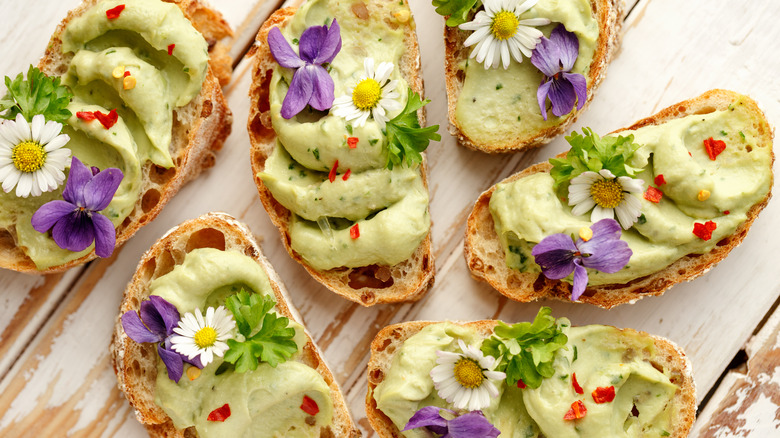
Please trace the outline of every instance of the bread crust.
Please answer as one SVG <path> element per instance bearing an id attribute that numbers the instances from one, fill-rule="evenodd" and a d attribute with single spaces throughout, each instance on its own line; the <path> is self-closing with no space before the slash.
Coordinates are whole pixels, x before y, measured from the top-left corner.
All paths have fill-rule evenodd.
<path id="1" fill-rule="evenodd" d="M 491 153 L 515 152 L 538 147 L 548 143 L 563 132 L 576 121 L 580 113 L 586 110 L 602 80 L 606 75 L 607 67 L 612 58 L 617 53 L 620 43 L 624 3 L 620 0 L 590 0 L 591 6 L 599 27 L 599 38 L 588 75 L 587 100 L 582 108 L 574 110 L 573 114 L 558 125 L 547 128 L 530 135 L 508 138 L 504 144 L 491 144 L 470 138 L 462 131 L 455 117 L 455 110 L 466 76 L 460 73 L 458 66 L 468 58 L 472 47 L 464 47 L 463 43 L 471 32 L 461 30 L 456 27 L 444 26 L 445 52 L 445 79 L 448 103 L 449 133 L 455 136 L 460 144 L 476 151 Z"/>
<path id="2" fill-rule="evenodd" d="M 373 397 L 373 392 L 378 384 L 383 380 L 392 362 L 394 354 L 405 341 L 428 325 L 437 323 L 441 321 L 414 321 L 396 324 L 383 328 L 376 336 L 371 345 L 371 353 L 367 370 L 368 389 L 366 399 L 366 409 L 367 417 L 372 427 L 381 438 L 403 438 L 399 430 L 385 414 L 379 410 Z M 643 332 L 630 329 L 618 329 L 631 334 L 650 337 L 653 341 L 655 349 L 654 362 L 671 370 L 672 380 L 680 389 L 676 392 L 675 397 L 679 412 L 674 428 L 670 433 L 670 438 L 681 438 L 686 437 L 695 420 L 696 408 L 696 393 L 691 364 L 683 350 L 672 341 Z M 471 322 L 451 321 L 456 324 L 474 329 L 483 338 L 488 338 L 499 321 L 495 320 L 480 320 Z"/>
<path id="3" fill-rule="evenodd" d="M 262 25 L 250 54 L 255 57 L 249 94 L 251 100 L 249 118 L 247 127 L 251 144 L 251 161 L 254 180 L 257 186 L 262 204 L 280 233 L 283 244 L 292 258 L 303 266 L 313 278 L 338 295 L 364 306 L 377 304 L 419 300 L 434 283 L 434 258 L 431 248 L 430 231 L 410 258 L 398 264 L 387 267 L 374 265 L 356 268 L 337 268 L 324 271 L 317 270 L 308 265 L 299 254 L 292 249 L 289 228 L 291 212 L 276 201 L 258 174 L 264 170 L 266 160 L 274 150 L 276 143 L 276 135 L 271 125 L 269 94 L 269 83 L 276 63 L 267 44 L 267 35 L 272 28 L 281 26 L 295 14 L 296 8 L 291 7 L 278 10 Z M 423 95 L 423 83 L 420 73 L 420 56 L 415 29 L 409 25 L 404 39 L 405 49 L 399 64 L 401 73 L 413 91 Z M 424 156 L 421 171 L 424 184 L 427 190 L 426 161 Z M 424 107 L 418 114 L 421 125 L 425 125 Z M 392 279 L 392 283 L 388 285 L 388 279 Z"/>
<path id="4" fill-rule="evenodd" d="M 226 48 L 219 40 L 232 35 L 232 31 L 219 12 L 212 9 L 202 0 L 168 0 L 181 8 L 185 15 L 202 34 L 209 44 L 210 59 L 209 68 L 200 93 L 188 105 L 174 110 L 174 120 L 172 140 L 169 150 L 175 164 L 175 168 L 167 169 L 155 165 L 148 161 L 142 165 L 142 183 L 141 194 L 132 212 L 116 230 L 116 248 L 120 246 L 142 227 L 153 220 L 183 185 L 196 177 L 204 170 L 215 165 L 215 155 L 222 147 L 231 130 L 232 114 L 222 93 L 221 83 L 227 84 L 233 66 Z M 95 250 L 80 258 L 39 271 L 32 260 L 16 245 L 15 233 L 0 229 L 0 267 L 28 273 L 47 274 L 61 272 L 96 258 Z M 67 70 L 72 54 L 63 54 L 61 37 L 67 25 L 74 19 L 99 2 L 99 0 L 84 0 L 79 6 L 70 11 L 56 29 L 39 64 L 39 68 L 48 75 L 62 76 Z"/>
<path id="5" fill-rule="evenodd" d="M 140 260 L 137 269 L 124 294 L 115 325 L 110 348 L 112 363 L 119 387 L 135 410 L 137 419 L 145 426 L 151 437 L 174 437 L 197 436 L 194 429 L 179 430 L 174 427 L 170 419 L 161 408 L 154 403 L 154 391 L 157 374 L 157 353 L 154 345 L 136 343 L 126 335 L 121 323 L 121 315 L 128 311 L 139 311 L 141 302 L 149 297 L 149 285 L 154 279 L 166 274 L 183 261 L 186 253 L 198 248 L 210 248 L 238 251 L 254 259 L 268 275 L 277 304 L 278 313 L 303 325 L 303 320 L 292 304 L 287 291 L 278 275 L 265 257 L 249 229 L 228 214 L 216 212 L 183 223 L 169 231 L 148 250 Z M 340 437 L 355 438 L 361 435 L 351 417 L 338 384 L 324 360 L 321 352 L 312 340 L 310 333 L 304 328 L 308 341 L 301 349 L 302 355 L 299 361 L 315 369 L 325 380 L 329 387 L 334 406 L 333 426 L 322 431 L 322 437 Z"/>
<path id="6" fill-rule="evenodd" d="M 494 222 L 489 210 L 489 204 L 495 185 L 480 195 L 468 219 L 465 235 L 464 255 L 472 277 L 486 282 L 507 297 L 520 302 L 531 302 L 545 297 L 570 302 L 571 285 L 561 280 L 550 280 L 540 273 L 526 273 L 511 269 L 506 264 L 504 252 L 494 227 Z M 587 287 L 579 301 L 608 309 L 620 304 L 632 303 L 644 297 L 661 295 L 672 286 L 683 281 L 690 281 L 706 272 L 727 256 L 730 251 L 741 243 L 755 219 L 770 199 L 773 177 L 770 173 L 770 189 L 766 197 L 751 207 L 747 214 L 747 220 L 736 229 L 735 233 L 723 239 L 709 253 L 686 255 L 660 271 L 624 284 L 611 284 Z M 741 98 L 754 115 L 759 134 L 759 143 L 771 148 L 773 132 L 763 113 L 755 101 L 731 91 L 714 89 L 695 98 L 675 104 L 650 117 L 641 120 L 628 127 L 612 132 L 617 133 L 635 130 L 644 126 L 661 124 L 667 121 L 693 114 L 701 114 L 725 109 L 736 99 Z M 500 182 L 511 182 L 535 173 L 549 172 L 552 167 L 547 161 L 532 166 Z M 772 164 L 775 157 L 772 151 Z M 564 152 L 557 157 L 564 157 Z"/>

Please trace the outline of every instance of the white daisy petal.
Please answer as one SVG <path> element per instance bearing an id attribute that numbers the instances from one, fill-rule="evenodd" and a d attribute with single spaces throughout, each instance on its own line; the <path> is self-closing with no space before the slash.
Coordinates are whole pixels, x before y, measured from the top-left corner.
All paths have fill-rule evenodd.
<path id="1" fill-rule="evenodd" d="M 586 199 L 580 202 L 575 205 L 570 200 L 569 205 L 574 205 L 572 209 L 572 216 L 578 216 L 583 215 L 595 207 L 596 205 L 595 201 L 588 196 Z"/>
<path id="2" fill-rule="evenodd" d="M 45 124 L 45 119 L 43 115 L 39 114 L 33 116 L 31 126 L 31 139 L 38 143 L 42 143 L 41 136 L 42 130 Z"/>
<path id="3" fill-rule="evenodd" d="M 44 126 L 41 135 L 40 142 L 43 144 L 51 142 L 55 138 L 59 135 L 62 129 L 62 124 L 52 121 L 48 121 Z"/>
<path id="4" fill-rule="evenodd" d="M 2 187 L 5 193 L 9 193 L 18 182 L 22 174 L 19 170 L 14 167 L 11 171 L 9 175 L 6 176 L 3 180 Z"/>
<path id="5" fill-rule="evenodd" d="M 610 208 L 606 208 L 596 205 L 593 210 L 591 214 L 591 222 L 595 223 L 603 219 L 614 219 L 614 209 Z"/>
<path id="6" fill-rule="evenodd" d="M 615 177 L 615 175 L 609 170 L 605 168 L 606 169 L 602 169 L 597 173 L 605 179 L 614 179 Z"/>
<path id="7" fill-rule="evenodd" d="M 635 193 L 640 193 L 644 191 L 644 181 L 640 179 L 636 179 L 625 176 L 617 177 L 618 182 L 622 185 L 624 191 Z"/>
<path id="8" fill-rule="evenodd" d="M 29 196 L 32 190 L 33 178 L 30 173 L 22 173 L 17 184 L 16 189 L 16 196 L 25 198 Z"/>
<path id="9" fill-rule="evenodd" d="M 60 149 L 67 144 L 70 139 L 68 135 L 63 134 L 57 136 L 47 143 L 44 149 L 47 153 Z"/>
<path id="10" fill-rule="evenodd" d="M 205 318 L 198 307 L 192 313 L 186 312 L 173 331 L 179 335 L 170 337 L 174 351 L 187 355 L 190 360 L 199 356 L 201 362 L 204 366 L 212 362 L 215 356 L 222 357 L 229 347 L 224 341 L 233 338 L 232 331 L 235 327 L 235 322 L 224 306 L 215 307 L 206 308 Z M 211 342 L 207 345 L 198 344 L 204 342 Z M 212 329 L 203 332 L 207 328 Z"/>

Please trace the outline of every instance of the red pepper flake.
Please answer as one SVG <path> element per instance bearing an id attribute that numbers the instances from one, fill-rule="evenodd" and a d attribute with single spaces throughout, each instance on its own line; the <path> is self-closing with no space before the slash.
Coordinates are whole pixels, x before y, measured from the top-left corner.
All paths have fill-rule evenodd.
<path id="1" fill-rule="evenodd" d="M 689 156 L 691 156 L 692 158 L 692 156 L 691 152 L 688 152 Z"/>
<path id="2" fill-rule="evenodd" d="M 348 137 L 347 142 L 348 145 L 350 149 L 358 148 L 357 147 L 357 143 L 358 145 L 359 138 L 355 137 Z"/>
<path id="3" fill-rule="evenodd" d="M 663 192 L 655 187 L 649 186 L 647 190 L 644 194 L 644 198 L 649 201 L 655 203 L 659 203 L 663 196 Z"/>
<path id="4" fill-rule="evenodd" d="M 587 410 L 584 404 L 580 399 L 571 404 L 571 408 L 564 416 L 564 420 L 574 420 L 584 418 L 587 412 Z"/>
<path id="5" fill-rule="evenodd" d="M 123 4 L 122 4 L 106 11 L 106 15 L 109 20 L 113 20 L 118 18 L 123 10 L 127 7 Z"/>
<path id="6" fill-rule="evenodd" d="M 731 211 L 727 210 L 723 212 L 724 215 L 728 215 L 731 213 L 729 212 Z"/>
<path id="7" fill-rule="evenodd" d="M 343 181 L 347 181 L 351 174 L 351 169 L 347 169 L 347 170 L 343 176 L 342 179 Z"/>
<path id="8" fill-rule="evenodd" d="M 308 414 L 313 416 L 317 414 L 320 410 L 316 402 L 308 396 L 304 395 L 302 403 L 299 408 Z"/>
<path id="9" fill-rule="evenodd" d="M 359 224 L 357 223 L 351 227 L 350 230 L 350 236 L 352 239 L 356 239 L 360 237 L 360 235 Z"/>
<path id="10" fill-rule="evenodd" d="M 706 241 L 710 240 L 712 236 L 712 232 L 717 229 L 717 224 L 712 221 L 708 221 L 703 224 L 699 223 L 694 223 L 693 234 L 702 239 Z"/>
<path id="11" fill-rule="evenodd" d="M 329 173 L 329 180 L 332 184 L 335 181 L 337 173 L 338 164 L 338 160 L 336 160 L 332 168 Z"/>
<path id="12" fill-rule="evenodd" d="M 517 383 L 517 387 L 521 389 L 523 389 L 527 387 L 527 386 L 523 381 L 522 379 L 519 379 Z"/>
<path id="13" fill-rule="evenodd" d="M 704 146 L 708 155 L 711 160 L 715 160 L 718 155 L 724 151 L 726 147 L 726 143 L 721 140 L 715 140 L 711 137 L 704 140 Z"/>
<path id="14" fill-rule="evenodd" d="M 658 174 L 654 179 L 654 181 L 657 186 L 662 186 L 660 185 L 666 184 L 665 178 L 664 178 L 663 174 Z"/>
<path id="15" fill-rule="evenodd" d="M 173 51 L 175 47 L 175 44 L 171 44 L 167 46 L 167 51 L 168 55 L 172 55 Z"/>
<path id="16" fill-rule="evenodd" d="M 214 410 L 208 415 L 207 420 L 214 422 L 224 422 L 231 414 L 230 408 L 228 404 L 224 404 L 223 406 Z"/>
<path id="17" fill-rule="evenodd" d="M 87 122 L 94 120 L 96 118 L 94 113 L 92 112 L 85 112 L 81 111 L 83 112 L 77 112 L 76 114 L 77 118 L 78 118 Z"/>
<path id="18" fill-rule="evenodd" d="M 116 109 L 112 109 L 108 114 L 104 114 L 99 111 L 95 111 L 94 114 L 95 118 L 97 118 L 104 127 L 105 129 L 109 129 L 114 126 L 118 119 L 118 115 Z"/>
<path id="19" fill-rule="evenodd" d="M 123 75 L 123 77 L 127 77 L 131 75 L 132 74 L 128 71 L 125 71 Z"/>
<path id="20" fill-rule="evenodd" d="M 599 387 L 595 389 L 592 393 L 592 397 L 595 402 L 600 404 L 605 403 L 612 402 L 615 397 L 615 390 L 613 385 L 609 387 Z"/>
<path id="21" fill-rule="evenodd" d="M 572 385 L 574 389 L 577 394 L 584 394 L 584 390 L 583 389 L 579 384 L 576 378 L 576 373 L 572 373 Z"/>

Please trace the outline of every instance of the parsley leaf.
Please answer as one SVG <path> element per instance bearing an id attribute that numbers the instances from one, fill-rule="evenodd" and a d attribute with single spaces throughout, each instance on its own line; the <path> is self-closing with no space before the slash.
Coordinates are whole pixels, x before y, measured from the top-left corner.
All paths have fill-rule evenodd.
<path id="1" fill-rule="evenodd" d="M 568 338 L 561 330 L 561 324 L 568 324 L 568 320 L 564 318 L 557 320 L 551 316 L 551 308 L 542 306 L 532 324 L 527 321 L 509 326 L 501 321 L 495 328 L 493 336 L 483 342 L 481 349 L 484 354 L 492 356 L 501 361 L 497 369 L 506 373 L 508 384 L 515 385 L 521 379 L 528 387 L 538 388 L 544 378 L 548 378 L 554 375 L 553 360 L 557 349 L 565 348 Z"/>
<path id="2" fill-rule="evenodd" d="M 548 161 L 554 166 L 550 173 L 555 182 L 555 188 L 586 171 L 598 172 L 603 169 L 609 169 L 616 177 L 625 176 L 633 177 L 640 169 L 635 168 L 626 164 L 640 146 L 633 142 L 633 134 L 626 136 L 608 136 L 601 138 L 589 128 L 583 128 L 583 136 L 575 132 L 565 138 L 572 146 L 564 159 L 552 158 Z"/>
<path id="3" fill-rule="evenodd" d="M 433 5 L 436 9 L 436 12 L 443 16 L 449 16 L 446 22 L 447 26 L 453 27 L 466 22 L 469 14 L 472 9 L 476 9 L 482 2 L 479 0 L 433 0 Z"/>
<path id="4" fill-rule="evenodd" d="M 21 114 L 30 123 L 34 115 L 41 114 L 48 120 L 62 123 L 70 117 L 71 113 L 67 107 L 73 95 L 66 86 L 60 85 L 60 78 L 47 76 L 37 68 L 31 65 L 28 70 L 26 81 L 21 72 L 13 81 L 9 76 L 4 77 L 7 93 L 0 102 L 0 112 L 5 112 L 0 117 L 7 119 L 14 119 L 17 114 Z"/>
<path id="5" fill-rule="evenodd" d="M 388 169 L 393 169 L 394 165 L 400 165 L 404 162 L 410 166 L 422 161 L 421 153 L 427 148 L 431 139 L 437 141 L 442 138 L 437 132 L 439 126 L 435 125 L 424 128 L 420 126 L 416 112 L 431 100 L 421 100 L 420 95 L 409 89 L 406 105 L 402 112 L 386 124 L 387 145 L 389 150 L 387 164 Z"/>
<path id="6" fill-rule="evenodd" d="M 224 360 L 235 365 L 236 371 L 240 373 L 256 369 L 259 361 L 266 362 L 273 367 L 289 359 L 299 349 L 293 339 L 295 332 L 295 328 L 289 327 L 289 319 L 285 317 L 280 317 L 274 312 L 270 312 L 276 303 L 271 296 L 259 294 L 251 294 L 242 289 L 239 293 L 227 299 L 226 306 L 233 314 L 239 332 L 245 339 L 242 343 L 233 338 L 227 341 L 229 348 L 224 356 Z"/>

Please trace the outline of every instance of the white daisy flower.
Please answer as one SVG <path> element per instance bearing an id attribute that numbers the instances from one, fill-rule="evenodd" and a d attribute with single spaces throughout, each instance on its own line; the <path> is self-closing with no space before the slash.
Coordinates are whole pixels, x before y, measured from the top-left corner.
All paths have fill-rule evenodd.
<path id="1" fill-rule="evenodd" d="M 40 196 L 44 192 L 49 192 L 60 186 L 65 179 L 64 169 L 70 163 L 71 150 L 63 147 L 70 139 L 67 134 L 61 134 L 62 124 L 52 121 L 46 121 L 43 115 L 34 115 L 31 124 L 26 121 L 22 115 L 18 114 L 15 120 L 6 120 L 0 123 L 0 180 L 3 190 L 7 193 L 16 186 L 16 197 Z"/>
<path id="2" fill-rule="evenodd" d="M 440 397 L 453 404 L 456 409 L 465 409 L 471 411 L 484 409 L 490 405 L 491 399 L 496 397 L 500 394 L 495 383 L 506 379 L 505 373 L 494 371 L 498 363 L 493 357 L 484 355 L 479 349 L 473 346 L 467 346 L 460 338 L 458 342 L 462 353 L 455 353 L 443 351 L 437 351 L 437 366 L 432 369 L 430 374 Z"/>
<path id="3" fill-rule="evenodd" d="M 364 63 L 364 73 L 359 81 L 353 86 L 349 87 L 349 94 L 335 98 L 332 111 L 334 115 L 341 117 L 350 122 L 354 121 L 356 128 L 364 125 L 369 116 L 373 117 L 380 127 L 384 128 L 386 123 L 389 119 L 388 113 L 401 110 L 403 106 L 399 100 L 400 94 L 397 90 L 398 80 L 389 80 L 394 67 L 392 63 L 386 62 L 379 63 L 375 71 L 373 58 L 365 58 Z"/>
<path id="4" fill-rule="evenodd" d="M 194 313 L 187 312 L 179 322 L 178 327 L 174 328 L 175 335 L 171 336 L 171 341 L 173 350 L 192 359 L 200 355 L 201 364 L 205 366 L 212 362 L 214 355 L 222 357 L 229 347 L 225 341 L 233 337 L 232 332 L 236 325 L 231 315 L 223 305 L 216 308 L 209 307 L 204 318 L 199 308 L 196 308 Z"/>
<path id="5" fill-rule="evenodd" d="M 550 20 L 546 18 L 536 18 L 520 20 L 519 16 L 536 4 L 539 0 L 527 0 L 522 3 L 518 0 L 483 0 L 484 10 L 477 12 L 473 21 L 459 25 L 459 29 L 475 31 L 464 42 L 465 48 L 476 44 L 470 56 L 480 63 L 484 63 L 484 68 L 497 67 L 502 63 L 504 70 L 508 68 L 512 57 L 520 64 L 524 56 L 530 58 L 533 50 L 542 38 L 542 32 L 534 27 L 549 24 Z"/>
<path id="6" fill-rule="evenodd" d="M 641 201 L 629 193 L 642 193 L 645 183 L 640 179 L 635 179 L 625 176 L 617 177 L 605 168 L 597 172 L 587 171 L 571 179 L 568 191 L 569 197 L 568 204 L 573 207 L 571 212 L 575 216 L 582 215 L 593 209 L 590 220 L 594 223 L 604 218 L 614 219 L 615 213 L 623 229 L 629 229 L 641 214 Z"/>

